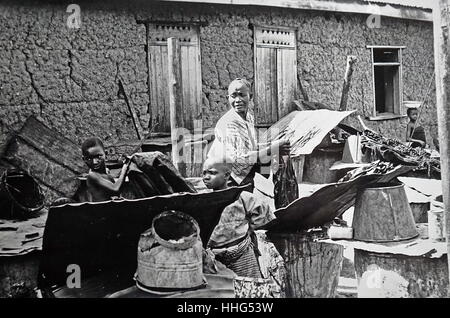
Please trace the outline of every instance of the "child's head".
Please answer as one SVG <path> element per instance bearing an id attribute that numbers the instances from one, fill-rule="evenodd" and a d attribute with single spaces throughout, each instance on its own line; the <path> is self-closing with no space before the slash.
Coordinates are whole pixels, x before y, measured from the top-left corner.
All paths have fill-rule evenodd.
<path id="1" fill-rule="evenodd" d="M 207 188 L 215 190 L 226 189 L 228 180 L 231 174 L 231 165 L 230 161 L 225 157 L 220 158 L 209 158 L 204 162 L 203 171 L 203 180 Z"/>
<path id="2" fill-rule="evenodd" d="M 407 110 L 407 114 L 410 120 L 410 121 L 414 122 L 416 121 L 418 116 L 418 112 L 417 108 L 408 108 Z"/>
<path id="3" fill-rule="evenodd" d="M 234 108 L 237 113 L 245 116 L 247 112 L 248 108 L 249 102 L 252 96 L 251 91 L 251 85 L 246 79 L 238 78 L 231 82 L 228 88 L 228 101 L 231 107 Z"/>
<path id="4" fill-rule="evenodd" d="M 83 159 L 89 168 L 94 171 L 104 171 L 106 166 L 105 165 L 106 156 L 105 155 L 104 146 L 101 140 L 97 137 L 93 137 L 85 140 L 82 145 L 82 155 Z"/>

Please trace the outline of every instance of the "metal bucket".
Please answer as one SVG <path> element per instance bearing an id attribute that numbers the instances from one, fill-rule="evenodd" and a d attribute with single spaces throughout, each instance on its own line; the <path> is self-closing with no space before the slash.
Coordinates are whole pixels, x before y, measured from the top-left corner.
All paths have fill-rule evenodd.
<path id="1" fill-rule="evenodd" d="M 175 211 L 167 211 L 160 214 L 153 219 L 152 228 L 141 234 L 138 246 L 138 264 L 135 278 L 137 282 L 137 286 L 146 291 L 164 291 L 189 290 L 199 288 L 204 286 L 205 282 L 202 269 L 202 243 L 200 237 L 200 230 L 196 221 L 190 216 L 184 213 Z"/>
<path id="2" fill-rule="evenodd" d="M 363 241 L 374 242 L 387 242 L 407 240 L 418 236 L 418 232 L 416 228 L 414 218 L 404 188 L 404 184 L 397 182 L 386 184 L 375 184 L 358 191 L 356 198 L 355 208 L 353 221 L 354 239 Z"/>
<path id="3" fill-rule="evenodd" d="M 434 200 L 428 213 L 428 236 L 430 240 L 435 241 L 445 241 L 444 230 L 444 204 Z"/>
<path id="4" fill-rule="evenodd" d="M 339 278 L 343 260 L 343 246 L 331 243 L 317 242 L 313 241 L 313 237 L 300 233 L 285 234 L 279 233 L 267 233 L 269 239 L 275 246 L 284 260 L 286 268 L 286 297 L 291 298 L 331 298 L 335 297 Z"/>
<path id="5" fill-rule="evenodd" d="M 5 218 L 17 218 L 21 219 L 29 217 L 34 212 L 41 210 L 44 206 L 44 196 L 39 185 L 30 175 L 23 171 L 16 169 L 9 169 L 4 171 L 0 178 L 0 217 Z"/>
<path id="6" fill-rule="evenodd" d="M 429 212 L 430 206 L 430 202 L 420 202 L 422 203 L 411 202 L 410 205 L 413 215 L 414 219 L 416 223 L 426 223 L 428 222 L 427 215 L 428 210 Z"/>
<path id="7" fill-rule="evenodd" d="M 302 179 L 303 182 L 307 182 L 320 184 L 337 182 L 339 179 L 345 175 L 345 172 L 337 170 L 329 170 L 335 162 L 341 160 L 344 146 L 339 144 L 339 145 L 331 147 L 325 148 L 318 148 L 313 151 L 310 155 L 305 155 L 304 167 Z"/>

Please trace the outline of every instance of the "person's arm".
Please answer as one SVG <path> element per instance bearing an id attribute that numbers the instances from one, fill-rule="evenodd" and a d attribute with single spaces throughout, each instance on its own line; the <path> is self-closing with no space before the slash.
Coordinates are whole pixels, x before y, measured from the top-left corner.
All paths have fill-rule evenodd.
<path id="1" fill-rule="evenodd" d="M 259 149 L 260 150 L 251 152 L 251 155 L 256 156 L 260 161 L 261 162 L 266 162 L 271 159 L 271 157 L 275 154 L 286 155 L 290 153 L 290 145 L 289 140 L 283 139 L 281 139 L 265 145 L 259 145 Z"/>
<path id="2" fill-rule="evenodd" d="M 243 203 L 245 207 L 248 214 L 249 224 L 252 229 L 257 229 L 265 225 L 271 221 L 276 218 L 274 214 L 269 205 L 265 201 L 260 199 L 254 195 L 250 194 L 247 198 Z"/>
<path id="3" fill-rule="evenodd" d="M 418 139 L 409 138 L 409 140 L 407 141 L 414 143 L 414 142 L 418 143 L 423 147 L 427 146 L 425 145 L 427 144 L 423 141 Z"/>
<path id="4" fill-rule="evenodd" d="M 114 183 L 104 178 L 100 175 L 97 173 L 89 173 L 88 177 L 90 182 L 91 182 L 108 191 L 115 194 L 119 193 L 119 191 L 125 179 L 130 163 L 129 161 L 122 166 L 122 169 L 119 177 L 117 181 L 115 182 Z"/>
<path id="5" fill-rule="evenodd" d="M 407 142 L 416 143 L 420 144 L 423 148 L 424 147 L 426 146 L 426 142 L 423 141 L 423 140 L 412 138 L 412 135 L 414 127 L 413 125 L 408 124 L 407 127 L 406 140 Z"/>

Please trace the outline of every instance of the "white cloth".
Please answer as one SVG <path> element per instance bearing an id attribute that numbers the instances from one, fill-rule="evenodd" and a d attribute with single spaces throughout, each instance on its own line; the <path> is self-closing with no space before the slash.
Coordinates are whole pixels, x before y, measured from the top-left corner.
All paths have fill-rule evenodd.
<path id="1" fill-rule="evenodd" d="M 257 153 L 250 154 L 251 151 L 257 151 L 256 132 L 254 125 L 254 118 L 250 108 L 245 120 L 232 108 L 220 118 L 215 127 L 215 139 L 207 156 L 208 158 L 215 157 L 222 158 L 225 156 L 232 161 L 232 169 L 231 176 L 239 185 L 249 173 L 254 165 L 257 161 Z"/>

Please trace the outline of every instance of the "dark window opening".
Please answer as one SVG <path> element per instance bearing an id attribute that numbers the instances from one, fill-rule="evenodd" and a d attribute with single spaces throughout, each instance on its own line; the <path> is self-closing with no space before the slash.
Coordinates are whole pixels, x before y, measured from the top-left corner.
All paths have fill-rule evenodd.
<path id="1" fill-rule="evenodd" d="M 375 106 L 374 116 L 402 115 L 401 99 L 401 49 L 397 48 L 372 48 L 373 60 L 373 71 Z"/>
<path id="2" fill-rule="evenodd" d="M 398 66 L 375 66 L 375 94 L 376 112 L 377 114 L 390 113 L 398 113 L 398 89 L 399 91 L 398 82 L 398 72 L 399 74 Z"/>

